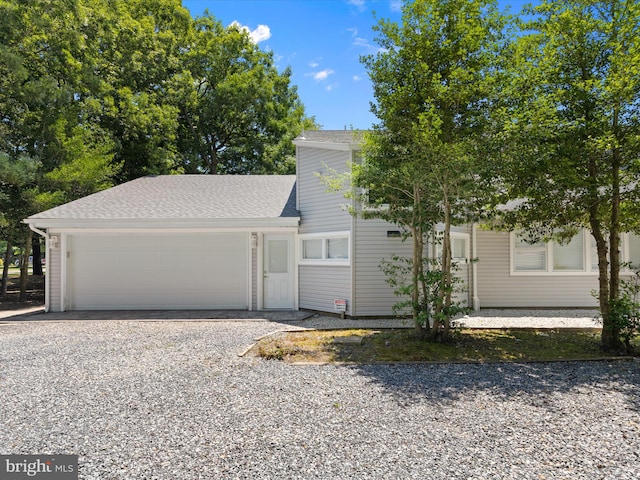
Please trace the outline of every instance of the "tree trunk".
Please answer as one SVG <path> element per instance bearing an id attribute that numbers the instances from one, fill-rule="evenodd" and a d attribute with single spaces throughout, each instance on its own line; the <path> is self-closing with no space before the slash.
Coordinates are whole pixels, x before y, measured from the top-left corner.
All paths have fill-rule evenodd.
<path id="1" fill-rule="evenodd" d="M 28 277 L 29 259 L 33 233 L 29 228 L 21 257 L 20 278 L 20 301 L 25 301 L 27 294 L 27 285 Z"/>
<path id="2" fill-rule="evenodd" d="M 612 319 L 610 313 L 609 270 L 609 266 L 607 258 L 608 250 L 608 246 L 599 223 L 595 218 L 590 218 L 591 232 L 596 242 L 598 261 L 598 267 L 599 275 L 598 280 L 599 284 L 598 297 L 600 311 L 603 321 L 603 327 L 601 335 L 601 339 L 602 347 L 606 349 L 605 344 L 605 339 L 609 343 L 611 334 L 616 333 L 611 331 Z"/>
<path id="3" fill-rule="evenodd" d="M 7 245 L 6 250 L 4 255 L 2 279 L 0 287 L 0 296 L 6 295 L 8 284 L 8 272 L 11 259 L 12 249 L 11 241 L 8 237 L 7 241 Z"/>
<path id="4" fill-rule="evenodd" d="M 602 348 L 606 351 L 616 353 L 624 350 L 624 346 L 620 337 L 621 329 L 618 317 L 611 315 L 611 302 L 618 299 L 619 295 L 620 279 L 620 218 L 619 220 L 621 198 L 620 191 L 620 153 L 618 148 L 614 148 L 612 154 L 612 164 L 611 168 L 612 178 L 611 223 L 609 234 L 609 274 L 608 297 L 609 308 L 607 317 L 603 316 L 603 326 L 601 338 Z M 614 132 L 617 128 L 617 115 L 614 114 Z"/>
<path id="5" fill-rule="evenodd" d="M 451 224 L 451 207 L 445 191 L 443 208 L 444 218 L 444 225 L 442 242 L 441 273 L 440 284 L 438 288 L 438 301 L 436 307 L 436 313 L 434 320 L 434 329 L 432 333 L 432 337 L 441 341 L 447 340 L 450 330 L 450 322 L 448 316 L 448 309 L 451 303 L 451 238 L 450 234 Z"/>
<path id="6" fill-rule="evenodd" d="M 215 176 L 218 172 L 218 165 L 219 161 L 218 157 L 218 153 L 213 143 L 208 144 L 209 156 L 209 173 Z"/>
<path id="7" fill-rule="evenodd" d="M 423 288 L 424 272 L 423 266 L 424 246 L 424 233 L 421 222 L 421 203 L 420 186 L 414 184 L 413 189 L 413 222 L 412 234 L 413 250 L 412 267 L 412 293 L 411 297 L 412 311 L 414 326 L 417 336 L 422 339 L 426 337 L 430 328 L 430 324 L 428 304 L 428 290 L 423 290 L 423 302 L 420 301 L 421 285 Z"/>
<path id="8" fill-rule="evenodd" d="M 42 261 L 42 255 L 41 248 L 40 237 L 41 236 L 37 235 L 33 237 L 32 241 L 33 263 L 33 269 L 32 271 L 34 276 L 43 276 Z"/>

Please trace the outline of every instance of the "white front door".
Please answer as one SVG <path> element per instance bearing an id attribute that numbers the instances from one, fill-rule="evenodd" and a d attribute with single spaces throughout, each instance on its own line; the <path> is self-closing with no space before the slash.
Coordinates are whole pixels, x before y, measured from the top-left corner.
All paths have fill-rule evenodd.
<path id="1" fill-rule="evenodd" d="M 264 235 L 264 249 L 265 253 L 264 258 L 264 309 L 294 309 L 294 296 L 292 246 L 292 240 L 291 236 L 281 235 Z"/>

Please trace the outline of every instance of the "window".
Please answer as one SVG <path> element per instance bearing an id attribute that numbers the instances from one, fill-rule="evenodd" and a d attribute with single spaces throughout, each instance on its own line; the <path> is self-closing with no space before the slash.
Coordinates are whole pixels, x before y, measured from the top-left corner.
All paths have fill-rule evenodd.
<path id="1" fill-rule="evenodd" d="M 327 238 L 327 259 L 348 259 L 349 254 L 348 247 L 348 237 L 340 237 L 336 238 Z"/>
<path id="2" fill-rule="evenodd" d="M 522 235 L 515 235 L 513 253 L 513 270 L 517 272 L 546 271 L 547 255 L 547 248 L 543 242 L 531 243 L 529 237 Z"/>
<path id="3" fill-rule="evenodd" d="M 628 247 L 627 262 L 631 263 L 632 267 L 640 267 L 640 236 L 636 234 L 629 233 L 627 238 L 629 239 L 627 243 Z"/>
<path id="4" fill-rule="evenodd" d="M 323 239 L 309 239 L 302 241 L 303 255 L 303 259 L 323 259 Z"/>
<path id="5" fill-rule="evenodd" d="M 584 271 L 585 257 L 584 234 L 582 230 L 567 243 L 561 244 L 554 242 L 552 246 L 553 260 L 553 271 Z"/>
<path id="6" fill-rule="evenodd" d="M 300 264 L 349 264 L 349 232 L 330 232 L 332 233 L 313 234 L 301 235 L 301 253 Z"/>
<path id="7" fill-rule="evenodd" d="M 466 263 L 469 257 L 469 234 L 455 232 L 451 232 L 450 235 L 451 240 L 452 260 L 455 262 Z M 442 244 L 438 243 L 436 246 L 436 255 L 441 258 L 442 254 Z"/>
<path id="8" fill-rule="evenodd" d="M 590 273 L 598 274 L 598 263 L 597 250 L 594 238 L 585 230 L 582 230 L 567 243 L 563 244 L 554 241 L 546 243 L 540 242 L 532 243 L 523 235 L 512 232 L 512 242 L 511 257 L 512 273 L 517 274 L 553 273 L 560 274 Z M 640 265 L 640 237 L 634 234 L 621 234 L 621 262 L 629 262 L 633 265 Z"/>

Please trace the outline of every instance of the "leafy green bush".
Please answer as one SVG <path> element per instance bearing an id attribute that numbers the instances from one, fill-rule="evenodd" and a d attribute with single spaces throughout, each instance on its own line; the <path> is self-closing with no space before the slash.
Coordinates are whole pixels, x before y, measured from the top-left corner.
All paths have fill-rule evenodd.
<path id="1" fill-rule="evenodd" d="M 463 279 L 456 275 L 459 268 L 454 262 L 451 267 L 451 274 L 447 280 L 443 271 L 440 260 L 436 258 L 422 258 L 423 264 L 418 275 L 417 287 L 419 291 L 417 296 L 413 295 L 415 286 L 411 278 L 413 268 L 412 259 L 393 254 L 390 260 L 383 260 L 380 265 L 381 270 L 385 273 L 387 283 L 394 288 L 394 294 L 402 299 L 393 306 L 394 313 L 398 316 L 405 316 L 413 312 L 414 320 L 418 325 L 424 336 L 436 340 L 448 340 L 450 329 L 456 327 L 452 319 L 472 311 L 464 302 L 459 300 L 466 289 Z M 412 300 L 417 297 L 417 304 Z"/>
<path id="2" fill-rule="evenodd" d="M 630 342 L 634 337 L 640 334 L 640 268 L 631 268 L 632 274 L 628 279 L 621 280 L 620 285 L 620 294 L 618 298 L 610 302 L 610 317 L 613 325 L 619 328 L 621 339 L 624 343 L 626 350 L 628 354 L 634 354 L 634 349 Z"/>

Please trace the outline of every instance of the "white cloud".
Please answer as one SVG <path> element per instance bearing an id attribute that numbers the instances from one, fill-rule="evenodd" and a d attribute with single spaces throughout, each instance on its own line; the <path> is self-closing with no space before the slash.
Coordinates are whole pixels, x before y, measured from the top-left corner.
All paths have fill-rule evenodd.
<path id="1" fill-rule="evenodd" d="M 271 32 L 269 26 L 260 24 L 256 29 L 252 30 L 248 27 L 243 25 L 236 21 L 231 22 L 231 26 L 234 26 L 239 29 L 248 33 L 252 41 L 256 44 L 271 38 Z"/>
<path id="2" fill-rule="evenodd" d="M 330 92 L 332 91 L 340 85 L 337 83 L 333 83 L 328 85 L 325 88 L 326 91 Z"/>
<path id="3" fill-rule="evenodd" d="M 327 79 L 331 74 L 335 73 L 332 69 L 328 68 L 317 72 L 312 72 L 311 74 L 316 81 L 323 81 Z"/>
<path id="4" fill-rule="evenodd" d="M 390 10 L 394 12 L 399 12 L 402 10 L 403 2 L 404 4 L 403 0 L 391 0 L 390 3 Z"/>
<path id="5" fill-rule="evenodd" d="M 353 81 L 358 82 L 362 80 L 362 77 L 358 76 L 359 75 L 355 75 L 352 77 Z"/>
<path id="6" fill-rule="evenodd" d="M 308 64 L 309 67 L 314 68 L 318 67 L 319 65 L 320 64 L 315 61 L 310 61 Z"/>
<path id="7" fill-rule="evenodd" d="M 370 43 L 368 39 L 360 37 L 356 37 L 353 42 L 353 45 L 357 47 L 362 48 L 366 54 L 375 54 L 386 50 Z"/>
<path id="8" fill-rule="evenodd" d="M 261 41 L 268 40 L 271 36 L 271 32 L 269 26 L 260 24 L 256 29 L 250 32 L 251 37 L 255 43 L 260 43 Z"/>
<path id="9" fill-rule="evenodd" d="M 355 28 L 347 28 L 347 31 L 351 32 L 352 36 L 353 37 L 357 37 L 358 31 L 358 29 L 354 27 Z"/>
<path id="10" fill-rule="evenodd" d="M 366 1 L 364 0 L 349 0 L 346 2 L 350 5 L 355 6 L 358 10 L 358 11 L 362 12 L 366 10 Z"/>

